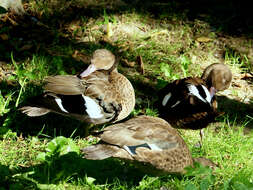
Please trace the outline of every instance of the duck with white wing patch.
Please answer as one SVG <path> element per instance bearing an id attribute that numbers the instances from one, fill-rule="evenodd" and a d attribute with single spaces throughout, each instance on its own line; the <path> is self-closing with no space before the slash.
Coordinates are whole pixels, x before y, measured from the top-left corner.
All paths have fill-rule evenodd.
<path id="1" fill-rule="evenodd" d="M 209 65 L 203 72 L 202 78 L 198 77 L 190 77 L 173 81 L 173 82 L 167 84 L 167 86 L 159 91 L 159 115 L 170 123 L 173 127 L 187 129 L 201 129 L 207 127 L 208 124 L 215 121 L 215 118 L 223 114 L 223 113 L 217 111 L 217 106 L 218 106 L 215 95 L 216 91 L 224 90 L 228 88 L 230 84 L 232 79 L 232 75 L 229 67 L 223 64 L 216 64 Z M 202 132 L 201 134 L 201 140 L 202 138 Z"/>
<path id="2" fill-rule="evenodd" d="M 54 112 L 65 116 L 69 116 L 88 123 L 97 124 L 120 121 L 128 116 L 133 109 L 135 104 L 135 95 L 133 87 L 127 78 L 121 74 L 117 72 L 115 57 L 111 52 L 105 49 L 97 49 L 94 53 L 89 67 L 78 76 L 67 75 L 51 76 L 45 79 L 46 84 L 44 85 L 45 94 L 31 99 L 30 104 L 31 105 L 20 108 L 21 111 L 29 116 L 39 116 L 47 114 L 49 112 Z"/>
<path id="3" fill-rule="evenodd" d="M 214 94 L 215 93 L 213 88 L 208 90 L 204 80 L 198 78 L 194 78 L 191 77 L 183 79 L 177 80 L 169 84 L 159 92 L 160 102 L 159 108 L 159 112 L 160 116 L 170 122 L 173 127 L 189 129 L 200 129 L 206 127 L 208 123 L 212 122 L 219 114 L 216 109 L 217 109 L 216 104 L 217 106 L 216 100 Z"/>
<path id="4" fill-rule="evenodd" d="M 192 166 L 195 160 L 205 165 L 214 167 L 216 164 L 205 158 L 193 158 L 185 142 L 179 135 L 176 129 L 172 128 L 169 123 L 162 119 L 157 117 L 146 116 L 142 115 L 131 119 L 122 123 L 118 123 L 107 127 L 102 131 L 93 134 L 101 139 L 98 144 L 93 145 L 86 147 L 81 150 L 84 154 L 84 158 L 94 160 L 103 160 L 111 157 L 126 160 L 133 161 L 138 166 L 143 168 L 146 173 L 150 172 L 156 175 L 160 175 L 170 173 L 178 173 L 182 174 L 186 172 L 184 167 Z"/>

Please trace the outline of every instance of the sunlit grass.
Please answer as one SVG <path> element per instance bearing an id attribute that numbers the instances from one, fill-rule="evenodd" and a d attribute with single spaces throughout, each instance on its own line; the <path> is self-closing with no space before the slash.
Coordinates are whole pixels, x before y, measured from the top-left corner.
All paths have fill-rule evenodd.
<path id="1" fill-rule="evenodd" d="M 133 67 L 127 67 L 120 63 L 119 71 L 128 77 L 134 85 L 136 92 L 136 106 L 130 117 L 143 114 L 158 116 L 154 103 L 157 98 L 153 88 L 147 89 L 143 84 L 157 88 L 161 88 L 166 82 L 189 76 L 200 76 L 204 67 L 212 63 L 225 61 L 230 67 L 236 76 L 252 69 L 246 54 L 241 54 L 236 51 L 221 45 L 215 31 L 210 32 L 210 24 L 197 19 L 190 22 L 185 22 L 185 13 L 174 13 L 173 8 L 161 9 L 158 16 L 153 15 L 146 11 L 139 11 L 129 6 L 122 6 L 119 11 L 110 8 L 109 4 L 116 2 L 98 1 L 74 0 L 59 4 L 55 1 L 29 1 L 28 8 L 39 18 L 41 22 L 49 27 L 48 31 L 38 35 L 37 39 L 49 35 L 51 40 L 39 41 L 30 37 L 30 29 L 25 33 L 23 42 L 20 37 L 11 36 L 10 41 L 15 48 L 6 50 L 4 45 L 0 44 L 0 58 L 6 61 L 6 76 L 0 71 L 0 174 L 0 189 L 106 189 L 110 190 L 127 189 L 158 189 L 162 190 L 173 189 L 202 189 L 248 189 L 253 188 L 253 148 L 253 133 L 244 134 L 245 129 L 251 126 L 251 118 L 243 115 L 251 105 L 234 101 L 227 103 L 219 102 L 221 109 L 228 104 L 227 113 L 214 124 L 205 129 L 205 135 L 201 149 L 194 146 L 199 140 L 199 131 L 180 130 L 194 157 L 204 156 L 214 161 L 219 167 L 213 172 L 199 169 L 199 174 L 191 176 L 181 176 L 169 175 L 157 177 L 144 174 L 135 169 L 131 164 L 116 160 L 94 161 L 88 161 L 83 159 L 78 149 L 98 142 L 97 138 L 91 137 L 83 138 L 86 125 L 68 118 L 51 114 L 38 118 L 29 118 L 19 112 L 18 107 L 28 103 L 30 97 L 41 94 L 41 87 L 44 77 L 50 75 L 79 73 L 88 64 L 73 56 L 76 51 L 83 56 L 90 56 L 96 48 L 108 48 L 121 58 L 136 63 Z M 236 88 L 232 86 L 228 94 L 238 98 L 245 86 Z M 12 28 L 0 22 L 0 34 L 12 34 Z M 136 56 L 141 56 L 145 67 L 145 73 L 141 74 L 136 60 Z M 26 40 L 35 45 L 33 48 L 20 52 L 20 47 L 26 44 Z M 200 42 L 196 39 L 203 36 L 211 39 L 207 42 Z M 221 58 L 215 55 L 221 48 L 225 56 Z M 245 42 L 247 48 L 251 47 L 253 40 Z M 108 35 L 108 23 L 110 23 L 110 35 Z M 31 33 L 39 32 L 33 29 Z M 75 7 L 78 11 L 74 12 Z"/>

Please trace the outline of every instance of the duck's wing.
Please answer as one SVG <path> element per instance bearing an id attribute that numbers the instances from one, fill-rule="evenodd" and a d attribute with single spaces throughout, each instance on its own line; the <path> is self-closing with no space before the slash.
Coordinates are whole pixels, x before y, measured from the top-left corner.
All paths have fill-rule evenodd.
<path id="1" fill-rule="evenodd" d="M 22 111 L 28 115 L 37 116 L 42 115 L 41 112 L 46 113 L 45 109 L 54 112 L 73 117 L 79 120 L 84 121 L 90 123 L 98 124 L 116 120 L 118 115 L 121 110 L 121 105 L 116 100 L 113 95 L 113 88 L 109 81 L 107 76 L 102 73 L 97 72 L 86 79 L 80 79 L 75 76 L 66 75 L 62 76 L 47 77 L 45 80 L 46 83 L 44 88 L 45 90 L 45 95 L 33 104 L 37 108 L 26 107 L 21 108 Z M 42 109 L 38 112 L 38 108 Z"/>
<path id="2" fill-rule="evenodd" d="M 164 149 L 168 146 L 169 148 L 177 139 L 173 136 L 177 135 L 177 131 L 175 129 L 171 128 L 169 124 L 163 120 L 148 116 L 141 116 L 129 120 L 123 123 L 120 123 L 107 127 L 100 136 L 100 137 L 104 142 L 117 145 L 121 147 L 126 146 L 134 146 L 144 144 L 146 143 L 151 145 L 153 143 L 159 149 Z"/>
<path id="3" fill-rule="evenodd" d="M 113 125 L 108 127 L 99 135 L 101 140 L 100 144 L 90 146 L 82 149 L 85 158 L 90 159 L 104 159 L 110 157 L 114 157 L 123 159 L 134 160 L 141 162 L 150 164 L 157 169 L 172 173 L 183 172 L 184 167 L 192 164 L 192 158 L 187 146 L 181 137 L 180 137 L 175 129 L 171 128 L 169 124 L 162 119 L 148 116 L 142 116 L 128 120 L 123 123 Z"/>
<path id="4" fill-rule="evenodd" d="M 46 85 L 45 83 L 44 89 L 46 92 L 50 92 L 55 94 L 68 95 L 79 95 L 83 93 L 85 88 L 85 86 L 81 83 L 80 78 L 76 77 L 78 76 L 68 75 L 60 75 L 56 76 L 50 76 L 45 78 Z"/>
<path id="5" fill-rule="evenodd" d="M 99 136 L 104 143 L 120 147 L 127 151 L 132 156 L 136 155 L 136 150 L 139 148 L 144 148 L 149 150 L 160 151 L 174 149 L 180 146 L 185 143 L 178 134 L 176 130 L 171 127 L 168 123 L 161 119 L 153 117 L 147 116 L 141 116 L 129 120 L 123 123 L 119 123 L 108 127 L 106 127 L 104 131 L 100 132 Z"/>

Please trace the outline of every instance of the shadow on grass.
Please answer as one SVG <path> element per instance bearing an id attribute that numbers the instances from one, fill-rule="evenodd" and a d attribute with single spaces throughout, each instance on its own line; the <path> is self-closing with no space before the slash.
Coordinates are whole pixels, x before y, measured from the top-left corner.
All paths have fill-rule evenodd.
<path id="1" fill-rule="evenodd" d="M 102 2 L 91 3 L 87 2 L 82 5 L 73 3 L 64 9 L 64 0 L 57 0 L 54 6 L 57 10 L 57 8 L 62 12 L 54 11 L 52 15 L 45 18 L 45 21 L 49 23 L 55 20 L 59 20 L 71 21 L 74 19 L 82 17 L 88 17 L 96 18 L 104 16 L 104 10 L 106 10 L 107 14 L 117 14 L 136 11 L 141 15 L 149 15 L 154 18 L 160 23 L 161 19 L 168 18 L 168 21 L 173 23 L 172 19 L 176 18 L 179 20 L 188 22 L 197 19 L 208 23 L 214 28 L 212 30 L 221 31 L 229 35 L 239 35 L 252 36 L 253 26 L 252 28 L 253 20 L 251 13 L 251 7 L 248 1 L 226 0 L 221 1 L 217 0 L 199 0 L 195 1 L 187 0 L 180 1 L 150 0 L 145 1 L 137 0 L 130 0 Z"/>
<path id="2" fill-rule="evenodd" d="M 231 99 L 225 96 L 217 96 L 217 98 L 219 110 L 225 112 L 225 113 L 230 124 L 234 124 L 243 126 L 247 127 L 245 129 L 245 133 L 252 131 L 253 127 L 253 104 L 246 104 L 241 102 L 234 99 Z"/>
<path id="3" fill-rule="evenodd" d="M 40 26 L 32 19 L 27 18 L 23 20 L 15 26 L 10 25 L 6 32 L 9 36 L 9 40 L 0 40 L 0 51 L 4 53 L 0 57 L 1 60 L 5 59 L 9 60 L 10 54 L 12 51 L 17 59 L 31 56 L 35 53 L 38 53 L 42 55 L 50 55 L 49 51 L 59 45 L 66 48 L 71 47 L 87 48 L 88 51 L 92 51 L 100 47 L 102 47 L 95 43 L 87 43 L 86 46 L 81 46 L 73 36 L 63 25 L 68 25 L 73 21 L 84 19 L 84 23 L 87 18 L 96 18 L 101 17 L 102 23 L 105 16 L 104 10 L 106 10 L 108 15 L 135 11 L 142 15 L 150 15 L 150 18 L 154 18 L 157 24 L 162 23 L 161 19 L 167 18 L 166 23 L 173 25 L 174 19 L 185 22 L 192 21 L 196 19 L 208 22 L 213 26 L 213 31 L 223 31 L 230 35 L 238 34 L 239 35 L 247 35 L 252 37 L 253 28 L 252 27 L 253 19 L 251 15 L 250 7 L 246 1 L 231 1 L 227 0 L 221 1 L 216 0 L 214 1 L 209 0 L 203 1 L 192 1 L 188 0 L 180 1 L 169 1 L 169 2 L 162 0 L 150 1 L 145 1 L 145 2 L 137 0 L 133 2 L 125 0 L 125 4 L 101 3 L 96 5 L 87 3 L 82 5 L 71 4 L 65 8 L 64 0 L 56 0 L 54 6 L 54 11 L 50 14 L 43 16 L 39 19 L 44 25 Z M 30 46 L 29 51 L 24 51 L 28 46 L 24 48 L 24 44 Z M 38 13 L 29 13 L 32 15 Z M 70 59 L 65 61 L 72 61 Z M 65 33 L 65 38 L 63 33 Z"/>
<path id="4" fill-rule="evenodd" d="M 168 18 L 169 22 L 176 18 L 183 21 L 192 21 L 196 19 L 210 23 L 214 30 L 222 31 L 230 35 L 241 35 L 252 36 L 253 26 L 252 28 L 253 19 L 251 15 L 251 8 L 249 1 L 225 0 L 221 1 L 217 0 L 199 0 L 195 1 L 187 0 L 180 1 L 150 0 L 144 1 L 138 0 L 108 1 L 110 2 L 105 1 L 101 2 L 97 1 L 96 3 L 85 2 L 82 4 L 69 3 L 67 7 L 64 0 L 56 0 L 53 6 L 56 9 L 51 16 L 48 15 L 44 17 L 45 22 L 50 23 L 53 21 L 58 20 L 54 24 L 59 24 L 62 20 L 69 21 L 76 19 L 80 19 L 81 17 L 96 18 L 104 16 L 104 11 L 105 9 L 108 15 L 116 13 L 117 14 L 136 11 L 141 15 L 149 15 L 156 18 L 157 22 L 161 22 L 161 19 Z M 50 2 L 49 4 L 45 6 L 50 6 Z"/>
<path id="5" fill-rule="evenodd" d="M 64 181 L 80 183 L 88 185 L 86 178 L 89 176 L 97 180 L 93 183 L 97 185 L 101 184 L 112 184 L 116 182 L 122 184 L 127 185 L 130 189 L 130 187 L 138 185 L 139 182 L 145 175 L 134 168 L 134 167 L 114 159 L 110 159 L 98 161 L 87 160 L 80 157 L 77 153 L 72 152 L 54 159 L 49 162 L 44 162 L 41 164 L 32 166 L 28 168 L 19 168 L 14 171 L 10 171 L 7 166 L 0 165 L 0 170 L 4 172 L 0 174 L 2 181 L 3 187 L 9 188 L 11 184 L 12 185 L 16 184 L 20 186 L 29 187 L 35 187 L 39 184 L 57 184 Z"/>
<path id="6" fill-rule="evenodd" d="M 73 137 L 78 136 L 84 136 L 86 133 L 87 124 L 77 121 L 71 118 L 65 117 L 52 113 L 39 117 L 29 117 L 19 111 L 18 108 L 29 104 L 29 97 L 37 95 L 43 92 L 40 85 L 32 84 L 28 84 L 26 90 L 22 94 L 22 102 L 16 108 L 15 101 L 10 101 L 7 108 L 10 108 L 9 112 L 0 117 L 0 135 L 4 135 L 10 128 L 14 132 L 21 134 L 25 137 L 29 136 L 44 135 L 49 137 L 64 136 L 69 137 L 71 134 Z M 19 85 L 13 86 L 7 85 L 4 81 L 0 85 L 1 93 L 4 94 L 11 92 L 13 93 L 11 98 L 16 100 L 20 89 Z"/>

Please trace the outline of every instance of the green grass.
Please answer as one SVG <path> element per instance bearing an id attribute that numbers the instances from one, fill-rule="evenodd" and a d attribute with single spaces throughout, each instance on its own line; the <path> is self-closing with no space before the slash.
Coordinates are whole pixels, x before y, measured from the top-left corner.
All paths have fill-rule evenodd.
<path id="1" fill-rule="evenodd" d="M 98 1 L 76 0 L 60 2 L 54 1 L 35 1 L 29 0 L 27 11 L 38 18 L 41 23 L 37 25 L 28 20 L 18 22 L 17 26 L 8 21 L 0 20 L 0 175 L 0 189 L 112 189 L 116 190 L 123 189 L 158 189 L 165 190 L 175 189 L 190 190 L 198 189 L 202 190 L 211 189 L 253 189 L 253 164 L 252 101 L 251 80 L 241 80 L 240 74 L 253 71 L 250 62 L 253 58 L 250 53 L 253 40 L 249 37 L 234 36 L 226 32 L 227 26 L 220 25 L 218 29 L 212 29 L 212 23 L 217 19 L 209 15 L 206 19 L 199 19 L 191 20 L 187 15 L 189 10 L 180 8 L 182 4 L 176 1 L 160 4 L 156 2 L 133 7 L 128 4 L 121 4 L 117 1 Z M 169 175 L 158 177 L 149 175 L 137 170 L 133 165 L 122 161 L 110 159 L 102 161 L 90 161 L 83 159 L 79 148 L 98 142 L 91 136 L 84 138 L 86 125 L 72 119 L 52 114 L 37 118 L 29 118 L 19 112 L 18 107 L 26 105 L 31 97 L 42 93 L 42 81 L 45 76 L 60 74 L 77 74 L 89 63 L 89 57 L 96 48 L 107 48 L 120 57 L 136 64 L 132 67 L 126 67 L 121 60 L 118 70 L 130 79 L 136 91 L 136 106 L 129 118 L 137 115 L 144 114 L 156 116 L 157 112 L 155 102 L 158 98 L 153 91 L 162 87 L 169 81 L 188 76 L 200 76 L 204 68 L 211 63 L 224 62 L 229 65 L 234 75 L 233 84 L 230 89 L 218 94 L 219 109 L 226 114 L 206 129 L 202 150 L 193 146 L 199 141 L 199 132 L 180 130 L 194 157 L 204 156 L 214 161 L 220 166 L 214 171 L 198 166 L 196 170 L 190 170 L 188 174 L 184 176 Z M 141 56 L 145 66 L 145 74 L 141 74 L 139 66 L 136 61 L 137 56 Z M 206 37 L 211 39 L 207 42 L 198 42 L 198 37 Z M 110 31 L 111 35 L 108 35 L 107 23 L 111 23 Z M 9 39 L 4 41 L 1 34 L 7 34 Z"/>

